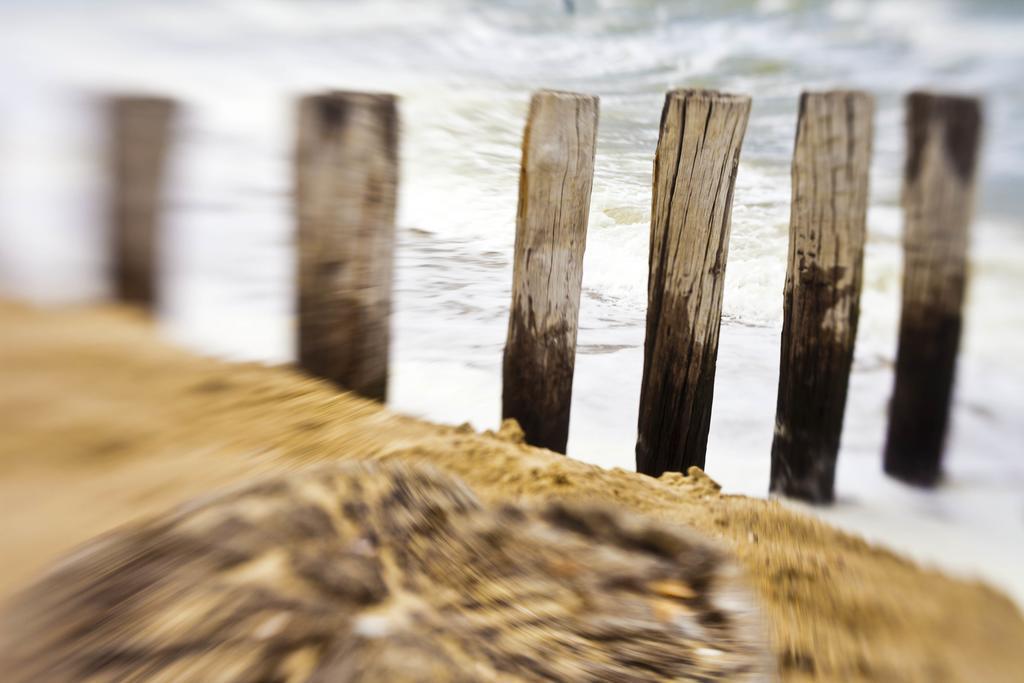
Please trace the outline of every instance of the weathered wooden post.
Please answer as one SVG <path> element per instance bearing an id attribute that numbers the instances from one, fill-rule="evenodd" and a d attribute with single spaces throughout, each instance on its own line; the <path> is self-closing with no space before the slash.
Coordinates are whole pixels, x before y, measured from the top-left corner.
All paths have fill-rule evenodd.
<path id="1" fill-rule="evenodd" d="M 167 153 L 176 107 L 174 100 L 163 97 L 125 95 L 111 97 L 108 102 L 110 195 L 108 209 L 109 213 L 111 252 L 111 272 L 115 296 L 121 301 L 152 309 L 157 305 L 159 272 L 158 229 L 162 189 Z"/>
<path id="2" fill-rule="evenodd" d="M 636 450 L 637 471 L 655 476 L 665 471 L 684 471 L 692 464 L 703 468 L 710 421 L 732 203 L 738 161 L 750 110 L 750 97 L 700 90 L 675 90 L 666 94 L 655 161 L 650 241 L 647 324 Z"/>
<path id="3" fill-rule="evenodd" d="M 583 261 L 591 195 L 598 116 L 598 97 L 545 90 L 533 95 L 523 140 L 510 318 L 503 362 L 502 417 L 513 417 L 520 423 L 528 443 L 565 453 L 568 434 Z"/>
<path id="4" fill-rule="evenodd" d="M 901 323 L 894 384 L 884 462 L 885 471 L 898 479 L 928 487 L 937 483 L 941 475 L 941 459 L 950 406 L 961 327 L 961 310 L 965 291 L 968 230 L 972 210 L 981 122 L 981 105 L 977 99 L 912 92 L 907 99 L 907 156 L 903 193 L 904 223 L 904 268 Z"/>
<path id="5" fill-rule="evenodd" d="M 789 255 L 784 297 L 784 313 L 777 411 L 771 463 L 771 491 L 819 503 L 833 500 L 833 485 L 859 313 L 872 138 L 873 99 L 863 92 L 804 93 L 801 97 L 793 163 Z"/>
<path id="6" fill-rule="evenodd" d="M 295 185 L 298 232 L 298 361 L 305 370 L 372 399 L 386 400 L 398 171 L 398 114 L 393 95 L 350 92 L 332 92 L 302 98 L 299 103 Z"/>

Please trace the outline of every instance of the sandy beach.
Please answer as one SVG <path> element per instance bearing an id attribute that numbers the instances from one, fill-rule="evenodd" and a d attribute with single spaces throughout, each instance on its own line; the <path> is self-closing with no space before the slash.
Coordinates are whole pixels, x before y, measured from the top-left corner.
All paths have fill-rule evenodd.
<path id="1" fill-rule="evenodd" d="M 494 433 L 439 426 L 395 414 L 284 367 L 228 363 L 196 356 L 162 341 L 151 324 L 133 312 L 117 308 L 42 310 L 5 302 L 0 307 L 2 380 L 0 446 L 0 541 L 5 562 L 0 570 L 0 595 L 8 596 L 57 557 L 90 537 L 130 521 L 152 516 L 192 497 L 270 472 L 293 469 L 332 459 L 365 458 L 429 462 L 462 478 L 486 501 L 547 499 L 604 501 L 693 528 L 725 545 L 741 560 L 764 604 L 783 680 L 1012 681 L 1024 667 L 1024 620 L 1011 600 L 983 584 L 952 579 L 770 501 L 721 494 L 716 483 L 698 471 L 688 476 L 669 474 L 656 479 L 617 469 L 605 469 L 521 444 L 514 424 Z"/>

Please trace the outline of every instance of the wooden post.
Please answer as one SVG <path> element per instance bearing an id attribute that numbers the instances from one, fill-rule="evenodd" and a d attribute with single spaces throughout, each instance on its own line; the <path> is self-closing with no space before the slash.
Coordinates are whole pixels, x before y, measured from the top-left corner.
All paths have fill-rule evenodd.
<path id="1" fill-rule="evenodd" d="M 801 98 L 792 171 L 792 193 L 788 267 L 785 285 L 780 377 L 771 466 L 771 491 L 819 503 L 832 501 L 834 478 L 859 312 L 872 139 L 873 98 L 863 92 L 804 93 Z"/>
<path id="2" fill-rule="evenodd" d="M 393 95 L 350 92 L 333 92 L 301 98 L 298 110 L 298 130 L 296 150 L 296 204 L 298 231 L 298 361 L 304 370 L 365 396 L 382 402 L 386 399 L 398 173 L 398 114 Z"/>
<path id="3" fill-rule="evenodd" d="M 884 463 L 885 471 L 896 478 L 926 487 L 937 483 L 941 475 L 941 458 L 949 412 L 961 326 L 961 309 L 965 293 L 967 234 L 972 210 L 981 122 L 981 106 L 977 99 L 914 92 L 907 98 L 907 157 L 903 193 L 904 223 L 904 266 L 902 311 L 895 377 Z"/>
<path id="4" fill-rule="evenodd" d="M 158 239 L 158 225 L 165 164 L 176 106 L 173 100 L 162 97 L 132 96 L 114 96 L 108 101 L 110 188 L 109 208 L 112 278 L 115 296 L 121 301 L 153 309 L 157 305 L 159 268 Z"/>
<path id="5" fill-rule="evenodd" d="M 650 243 L 647 322 L 636 453 L 638 471 L 655 477 L 665 471 L 684 471 L 693 464 L 703 468 L 710 421 L 733 193 L 740 152 L 750 110 L 750 97 L 700 90 L 676 90 L 666 94 L 655 161 Z"/>
<path id="6" fill-rule="evenodd" d="M 583 260 L 591 196 L 598 115 L 598 97 L 543 90 L 532 97 L 523 141 L 510 317 L 503 362 L 503 418 L 514 418 L 521 424 L 527 443 L 565 453 L 569 423 Z"/>

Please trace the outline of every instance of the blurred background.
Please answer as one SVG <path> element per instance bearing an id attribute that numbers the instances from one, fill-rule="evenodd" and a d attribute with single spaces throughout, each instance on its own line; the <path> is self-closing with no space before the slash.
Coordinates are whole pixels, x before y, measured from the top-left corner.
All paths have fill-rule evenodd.
<path id="1" fill-rule="evenodd" d="M 837 504 L 812 512 L 913 556 L 967 574 L 985 576 L 1024 602 L 1024 305 L 1024 5 L 1016 0 L 724 0 L 717 2 L 631 0 L 132 0 L 4 0 L 0 16 L 0 295 L 50 303 L 91 302 L 107 296 L 103 210 L 104 128 L 96 96 L 114 90 L 176 96 L 184 106 L 172 150 L 163 250 L 166 279 L 159 322 L 173 339 L 200 352 L 233 359 L 287 362 L 293 359 L 294 258 L 291 201 L 294 97 L 324 87 L 385 91 L 401 96 L 401 177 L 390 406 L 441 422 L 496 427 L 500 417 L 501 359 L 508 316 L 521 135 L 530 91 L 546 86 L 601 96 L 597 159 L 586 256 L 569 455 L 600 465 L 633 469 L 644 325 L 652 163 L 664 91 L 677 86 L 708 87 L 750 94 L 754 101 L 737 180 L 707 472 L 729 492 L 766 496 L 776 397 L 790 198 L 789 176 L 799 92 L 806 89 L 858 88 L 876 95 L 875 144 L 860 326 L 837 476 Z M 901 267 L 899 194 L 904 156 L 903 95 L 914 87 L 975 94 L 985 98 L 985 139 L 971 247 L 972 272 L 943 485 L 933 493 L 909 488 L 882 475 L 881 455 L 898 325 Z"/>

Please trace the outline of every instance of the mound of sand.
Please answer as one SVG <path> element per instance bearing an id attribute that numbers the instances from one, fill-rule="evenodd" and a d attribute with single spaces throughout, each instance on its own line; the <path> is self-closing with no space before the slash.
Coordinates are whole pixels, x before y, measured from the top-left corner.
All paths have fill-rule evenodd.
<path id="1" fill-rule="evenodd" d="M 0 547 L 0 597 L 29 581 L 53 558 L 101 531 L 162 511 L 190 497 L 263 473 L 348 457 L 426 461 L 460 476 L 485 500 L 553 499 L 608 502 L 698 530 L 728 546 L 746 567 L 767 613 L 784 680 L 1017 681 L 1024 664 L 1024 620 L 1012 601 L 982 584 L 951 579 L 771 502 L 721 494 L 716 484 L 697 470 L 656 479 L 620 470 L 606 470 L 523 445 L 514 423 L 495 434 L 439 426 L 397 415 L 285 368 L 230 364 L 193 356 L 160 341 L 146 321 L 121 309 L 43 312 L 12 304 L 0 304 Z"/>
<path id="2" fill-rule="evenodd" d="M 0 614 L 0 667 L 7 683 L 112 683 L 124 681 L 219 681 L 443 683 L 532 683 L 537 680 L 588 683 L 596 681 L 764 683 L 775 668 L 757 601 L 733 558 L 697 533 L 610 506 L 553 501 L 537 506 L 483 504 L 462 482 L 427 465 L 344 460 L 268 477 L 188 502 L 153 519 L 104 534 L 71 555 Z"/>

